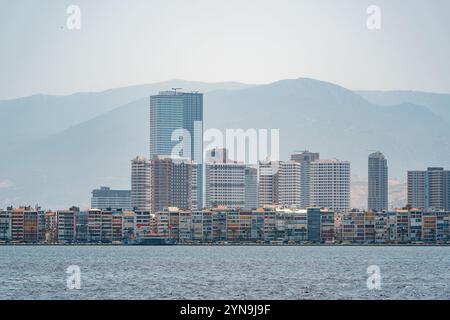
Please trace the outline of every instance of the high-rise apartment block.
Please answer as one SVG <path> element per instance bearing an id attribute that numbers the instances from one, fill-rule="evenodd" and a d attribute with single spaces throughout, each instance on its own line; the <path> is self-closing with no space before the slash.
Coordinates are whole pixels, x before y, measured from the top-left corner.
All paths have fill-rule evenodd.
<path id="1" fill-rule="evenodd" d="M 245 168 L 245 201 L 244 208 L 248 210 L 256 209 L 258 206 L 258 172 L 257 168 L 251 167 L 249 167 L 249 166 Z"/>
<path id="2" fill-rule="evenodd" d="M 279 163 L 278 182 L 278 201 L 280 205 L 291 208 L 301 208 L 301 164 L 295 161 L 284 161 Z"/>
<path id="3" fill-rule="evenodd" d="M 131 205 L 133 209 L 142 210 L 151 210 L 151 163 L 145 157 L 139 156 L 132 160 L 131 173 Z"/>
<path id="4" fill-rule="evenodd" d="M 307 151 L 303 151 L 299 152 L 294 152 L 291 156 L 291 160 L 295 161 L 301 164 L 301 179 L 300 177 L 301 185 L 300 189 L 301 195 L 301 207 L 305 208 L 310 205 L 310 163 L 314 161 L 319 160 L 319 153 L 315 153 Z"/>
<path id="5" fill-rule="evenodd" d="M 259 161 L 258 184 L 258 201 L 259 207 L 264 207 L 264 206 L 277 204 L 279 203 L 278 190 L 279 165 L 279 161 Z"/>
<path id="6" fill-rule="evenodd" d="M 350 210 L 350 163 L 346 161 L 330 160 L 318 160 L 318 153 L 310 153 L 306 151 L 301 153 L 293 154 L 291 158 L 296 160 L 284 161 L 265 161 L 259 163 L 258 201 L 260 207 L 271 205 L 278 205 L 283 207 L 300 208 L 311 206 L 315 206 L 344 212 Z M 304 193 L 302 188 L 307 188 Z"/>
<path id="7" fill-rule="evenodd" d="M 450 171 L 447 171 L 439 167 L 431 167 L 424 171 L 408 171 L 407 176 L 408 192 L 407 190 L 408 203 L 411 207 L 421 209 L 438 209 L 450 210 Z"/>
<path id="8" fill-rule="evenodd" d="M 208 151 L 206 158 L 205 171 L 205 185 L 206 207 L 210 208 L 221 207 L 225 207 L 233 209 L 254 209 L 258 207 L 257 199 L 258 185 L 257 167 L 256 168 L 228 159 L 227 154 L 227 150 L 222 148 L 216 148 Z"/>
<path id="9" fill-rule="evenodd" d="M 331 209 L 338 212 L 344 212 L 349 211 L 350 207 L 350 163 L 347 161 L 340 161 L 335 159 L 333 160 L 317 160 L 310 163 L 310 189 L 311 187 L 310 205 Z"/>
<path id="10" fill-rule="evenodd" d="M 246 192 L 246 165 L 232 162 L 219 162 L 215 163 L 205 163 L 205 183 L 206 207 L 211 208 L 221 206 L 225 206 L 229 208 L 245 208 Z"/>
<path id="11" fill-rule="evenodd" d="M 384 155 L 380 152 L 376 152 L 369 155 L 368 160 L 368 210 L 377 212 L 388 209 L 388 170 L 387 161 Z"/>
<path id="12" fill-rule="evenodd" d="M 199 205 L 197 196 L 198 178 L 198 165 L 189 160 L 178 159 L 174 159 L 170 157 L 156 156 L 150 161 L 151 175 L 151 212 L 161 211 L 169 207 L 176 207 L 184 209 L 197 209 Z"/>

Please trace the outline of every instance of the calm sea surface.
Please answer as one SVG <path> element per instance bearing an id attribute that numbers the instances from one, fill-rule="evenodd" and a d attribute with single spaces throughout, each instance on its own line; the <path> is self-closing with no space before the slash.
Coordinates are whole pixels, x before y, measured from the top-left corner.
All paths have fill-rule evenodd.
<path id="1" fill-rule="evenodd" d="M 0 246 L 0 299 L 359 299 L 450 299 L 450 247 L 359 247 L 241 246 L 190 246 L 21 246 Z M 66 285 L 67 279 L 66 269 L 72 265 L 79 265 L 81 272 L 81 290 L 69 290 Z M 368 276 L 367 267 L 371 265 L 378 265 L 381 271 L 381 290 L 368 290 L 366 283 Z"/>

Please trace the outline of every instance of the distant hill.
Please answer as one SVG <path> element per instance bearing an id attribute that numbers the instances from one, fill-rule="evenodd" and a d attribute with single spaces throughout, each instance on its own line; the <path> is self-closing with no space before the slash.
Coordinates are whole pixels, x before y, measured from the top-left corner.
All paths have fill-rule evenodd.
<path id="1" fill-rule="evenodd" d="M 357 93 L 372 103 L 384 106 L 390 106 L 403 103 L 409 103 L 424 106 L 450 124 L 450 94 L 444 94 L 423 92 L 411 91 L 358 91 Z"/>
<path id="2" fill-rule="evenodd" d="M 199 90 L 205 92 L 220 89 L 239 89 L 251 86 L 234 82 L 212 83 L 195 82 L 180 80 L 171 80 L 165 82 L 112 89 L 103 92 L 87 93 L 77 93 L 67 96 L 35 95 L 28 97 L 12 100 L 6 100 L 0 101 L 0 117 L 1 121 L 0 130 L 0 149 L 4 152 L 12 152 L 26 144 L 30 144 L 57 133 L 131 102 L 173 87 L 180 87 L 186 90 Z"/>
<path id="3" fill-rule="evenodd" d="M 173 81 L 159 84 L 116 89 L 94 94 L 80 94 L 86 102 L 76 102 L 75 95 L 64 97 L 51 97 L 52 103 L 46 103 L 38 96 L 0 102 L 0 116 L 2 121 L 9 124 L 27 115 L 24 129 L 26 133 L 18 137 L 0 130 L 3 142 L 2 151 L 15 137 L 14 151 L 4 153 L 0 160 L 0 207 L 10 204 L 33 204 L 38 203 L 54 208 L 66 207 L 75 204 L 89 206 L 90 190 L 101 185 L 107 185 L 118 188 L 129 188 L 130 162 L 135 155 L 148 155 L 148 96 L 158 91 L 178 87 L 205 92 L 204 104 L 205 128 L 280 128 L 281 158 L 286 159 L 293 150 L 307 149 L 320 152 L 322 158 L 334 157 L 352 162 L 352 173 L 360 178 L 355 179 L 355 205 L 362 206 L 364 202 L 362 191 L 367 174 L 367 156 L 373 150 L 381 150 L 388 158 L 391 178 L 396 181 L 393 196 L 395 205 L 404 197 L 404 180 L 408 169 L 421 169 L 431 165 L 440 165 L 450 167 L 450 126 L 445 117 L 445 102 L 424 105 L 423 100 L 418 101 L 398 98 L 394 102 L 375 104 L 374 98 L 366 100 L 368 93 L 356 93 L 331 83 L 302 78 L 280 81 L 265 85 L 251 86 L 234 83 L 210 84 Z M 382 93 L 372 94 L 382 100 Z M 34 114 L 37 121 L 31 121 Z"/>

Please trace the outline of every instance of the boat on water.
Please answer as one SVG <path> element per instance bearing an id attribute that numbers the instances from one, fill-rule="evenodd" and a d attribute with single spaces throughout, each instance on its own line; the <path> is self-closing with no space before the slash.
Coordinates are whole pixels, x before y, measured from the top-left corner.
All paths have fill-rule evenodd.
<path id="1" fill-rule="evenodd" d="M 150 235 L 136 241 L 136 244 L 141 245 L 174 245 L 178 243 L 173 239 L 168 239 L 167 237 L 163 237 L 158 235 Z"/>

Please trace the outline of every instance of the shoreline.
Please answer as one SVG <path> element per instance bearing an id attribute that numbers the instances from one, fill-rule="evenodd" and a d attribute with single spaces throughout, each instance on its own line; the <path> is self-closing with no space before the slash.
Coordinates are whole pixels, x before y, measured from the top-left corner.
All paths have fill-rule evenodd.
<path id="1" fill-rule="evenodd" d="M 152 246 L 159 247 L 164 246 L 171 247 L 175 246 L 186 247 L 235 247 L 292 247 L 450 247 L 450 243 L 444 244 L 276 244 L 238 243 L 217 244 L 213 243 L 183 244 L 118 244 L 96 243 L 84 243 L 62 244 L 51 244 L 41 243 L 27 244 L 23 243 L 19 244 L 6 243 L 4 244 L 0 244 L 0 247 L 13 247 L 17 246 L 36 247 L 42 246 L 43 247 L 65 247 L 80 247 L 84 246 L 89 247 L 147 247 Z"/>

